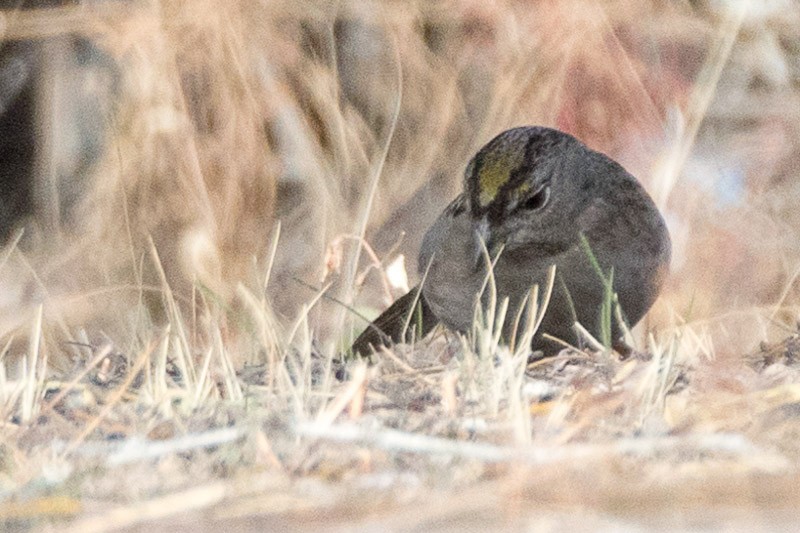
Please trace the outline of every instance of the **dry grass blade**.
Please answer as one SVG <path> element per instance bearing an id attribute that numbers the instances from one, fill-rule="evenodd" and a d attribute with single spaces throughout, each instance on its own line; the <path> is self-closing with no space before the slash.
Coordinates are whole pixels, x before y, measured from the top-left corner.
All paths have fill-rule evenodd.
<path id="1" fill-rule="evenodd" d="M 663 186 L 656 198 L 659 205 L 664 206 L 669 193 L 677 182 L 681 172 L 693 148 L 701 125 L 706 117 L 712 100 L 717 93 L 717 87 L 724 68 L 730 56 L 742 25 L 751 7 L 751 0 L 744 0 L 735 4 L 731 4 L 730 9 L 725 10 L 727 16 L 717 32 L 713 49 L 709 54 L 699 74 L 685 112 L 686 122 L 682 127 L 669 155 L 665 159 L 666 163 L 661 170 L 662 175 L 655 181 Z"/>
<path id="2" fill-rule="evenodd" d="M 369 220 L 372 213 L 372 208 L 378 185 L 393 137 L 401 108 L 403 79 L 402 74 L 402 64 L 399 57 L 398 44 L 394 43 L 397 72 L 396 94 L 393 112 L 391 116 L 389 131 L 383 144 L 383 148 L 369 183 L 364 199 L 364 203 L 361 213 L 361 220 L 359 224 L 357 234 L 359 243 L 364 241 Z M 352 290 L 362 247 L 360 243 L 351 261 L 346 286 L 348 291 Z"/>
<path id="3" fill-rule="evenodd" d="M 78 7 L 50 7 L 43 9 L 9 10 L 4 6 L 3 16 L 5 24 L 5 38 L 13 39 L 40 38 L 44 36 L 54 36 L 67 35 L 71 33 L 98 33 L 103 32 L 96 20 L 123 20 L 137 15 L 138 6 L 129 4 L 125 2 L 112 1 L 98 4 L 92 4 L 88 14 L 86 4 Z"/>
<path id="4" fill-rule="evenodd" d="M 90 516 L 80 519 L 64 530 L 68 532 L 83 533 L 98 533 L 117 530 L 160 519 L 173 515 L 203 509 L 221 501 L 230 492 L 227 484 L 223 482 L 215 482 L 140 502 L 135 505 L 122 505 L 94 516 Z"/>
<path id="5" fill-rule="evenodd" d="M 68 517 L 76 515 L 81 511 L 81 504 L 79 500 L 67 497 L 58 496 L 54 497 L 42 498 L 31 501 L 16 503 L 17 502 L 0 504 L 0 521 L 5 521 L 27 519 L 40 518 L 44 516 L 51 517 Z"/>

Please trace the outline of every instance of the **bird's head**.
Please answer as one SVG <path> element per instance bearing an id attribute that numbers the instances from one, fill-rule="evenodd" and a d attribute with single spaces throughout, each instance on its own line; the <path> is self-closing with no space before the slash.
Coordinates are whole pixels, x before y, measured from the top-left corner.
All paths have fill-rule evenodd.
<path id="1" fill-rule="evenodd" d="M 475 231 L 476 243 L 476 261 L 480 262 L 483 240 L 490 255 L 494 256 L 502 247 L 507 253 L 524 246 L 535 246 L 544 253 L 553 252 L 575 241 L 578 228 L 578 215 L 586 202 L 588 177 L 579 164 L 586 148 L 577 139 L 557 130 L 541 127 L 521 127 L 505 131 L 481 148 L 469 163 L 465 173 L 464 186 Z"/>

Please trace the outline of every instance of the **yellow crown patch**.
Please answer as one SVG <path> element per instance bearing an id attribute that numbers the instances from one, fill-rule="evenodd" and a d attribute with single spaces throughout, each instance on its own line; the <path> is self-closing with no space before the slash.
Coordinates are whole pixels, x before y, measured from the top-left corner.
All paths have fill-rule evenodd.
<path id="1" fill-rule="evenodd" d="M 507 182 L 510 176 L 510 173 L 520 165 L 524 154 L 523 151 L 509 146 L 505 146 L 489 152 L 485 155 L 478 170 L 478 181 L 480 194 L 478 199 L 481 206 L 484 207 L 494 200 L 503 184 Z"/>

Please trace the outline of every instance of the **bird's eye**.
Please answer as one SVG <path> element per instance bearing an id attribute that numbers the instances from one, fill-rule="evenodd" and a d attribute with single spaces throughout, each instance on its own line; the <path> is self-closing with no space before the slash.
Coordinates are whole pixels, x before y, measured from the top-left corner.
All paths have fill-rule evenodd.
<path id="1" fill-rule="evenodd" d="M 537 210 L 543 208 L 548 203 L 550 196 L 550 186 L 545 186 L 538 191 L 533 195 L 520 204 L 520 208 L 527 210 Z"/>

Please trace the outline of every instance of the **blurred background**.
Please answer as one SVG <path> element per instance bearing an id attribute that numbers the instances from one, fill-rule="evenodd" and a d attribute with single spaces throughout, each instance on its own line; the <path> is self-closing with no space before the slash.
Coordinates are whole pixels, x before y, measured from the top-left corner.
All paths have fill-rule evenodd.
<path id="1" fill-rule="evenodd" d="M 800 263 L 800 178 L 800 3 L 790 0 L 741 1 L 537 0 L 391 2 L 210 1 L 1 1 L 0 8 L 0 235 L 5 245 L 0 264 L 0 343 L 19 336 L 40 305 L 52 336 L 73 337 L 77 328 L 124 343 L 148 325 L 163 324 L 173 296 L 188 322 L 204 316 L 235 326 L 243 288 L 262 296 L 275 313 L 275 328 L 286 328 L 303 308 L 326 290 L 307 317 L 321 347 L 330 351 L 365 325 L 346 305 L 372 318 L 395 298 L 417 280 L 416 255 L 423 232 L 460 189 L 465 163 L 482 144 L 509 127 L 534 123 L 560 128 L 617 160 L 642 181 L 666 216 L 673 239 L 673 265 L 668 287 L 641 329 L 664 335 L 678 330 L 705 337 L 709 353 L 738 356 L 768 338 L 783 338 L 797 329 Z"/>

